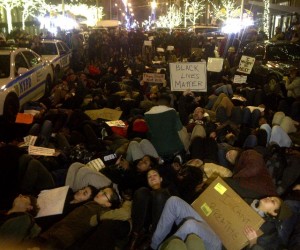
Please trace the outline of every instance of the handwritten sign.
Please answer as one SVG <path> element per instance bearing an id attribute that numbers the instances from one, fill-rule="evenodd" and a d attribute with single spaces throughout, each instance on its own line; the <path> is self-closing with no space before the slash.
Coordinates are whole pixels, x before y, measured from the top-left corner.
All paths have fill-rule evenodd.
<path id="1" fill-rule="evenodd" d="M 207 66 L 207 71 L 214 72 L 220 72 L 222 71 L 224 59 L 222 58 L 213 58 L 209 57 L 208 59 Z"/>
<path id="2" fill-rule="evenodd" d="M 204 62 L 190 62 L 188 63 L 170 63 L 171 89 L 173 91 L 184 91 L 188 89 L 192 91 L 205 92 L 207 91 L 207 84 L 206 67 L 206 63 Z"/>
<path id="3" fill-rule="evenodd" d="M 28 153 L 29 155 L 46 156 L 55 156 L 56 154 L 56 153 L 55 149 L 48 148 L 35 146 L 31 145 L 29 145 L 28 149 Z"/>
<path id="4" fill-rule="evenodd" d="M 236 70 L 239 72 L 247 74 L 250 74 L 252 69 L 255 62 L 255 58 L 246 56 L 242 56 L 240 60 L 238 69 Z"/>
<path id="5" fill-rule="evenodd" d="M 150 73 L 143 73 L 143 80 L 144 82 L 155 83 L 163 83 L 165 80 L 165 76 L 164 74 Z"/>
<path id="6" fill-rule="evenodd" d="M 247 76 L 243 75 L 235 75 L 234 78 L 233 83 L 241 84 L 246 83 L 247 79 Z"/>
<path id="7" fill-rule="evenodd" d="M 90 110 L 86 110 L 85 113 L 93 120 L 101 119 L 108 120 L 119 120 L 122 114 L 122 111 L 117 110 L 108 108 L 102 108 L 104 109 Z"/>
<path id="8" fill-rule="evenodd" d="M 243 232 L 246 226 L 251 226 L 254 230 L 258 231 L 264 220 L 242 199 L 219 177 L 193 202 L 192 206 L 217 234 L 226 248 L 232 250 L 240 250 L 250 243 Z"/>

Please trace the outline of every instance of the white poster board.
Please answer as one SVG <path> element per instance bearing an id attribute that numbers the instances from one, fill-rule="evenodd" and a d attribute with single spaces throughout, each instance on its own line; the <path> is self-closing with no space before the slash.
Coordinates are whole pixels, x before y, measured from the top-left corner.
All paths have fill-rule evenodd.
<path id="1" fill-rule="evenodd" d="M 209 57 L 207 63 L 207 71 L 214 72 L 220 72 L 222 71 L 224 59 L 222 58 L 213 58 Z"/>
<path id="2" fill-rule="evenodd" d="M 36 217 L 36 218 L 41 217 L 59 214 L 62 214 L 69 186 L 65 186 L 61 187 L 48 190 L 43 190 L 38 196 L 37 202 L 40 208 L 40 209 Z"/>
<path id="3" fill-rule="evenodd" d="M 155 83 L 164 83 L 165 79 L 165 74 L 151 73 L 143 73 L 143 80 L 144 82 Z"/>
<path id="4" fill-rule="evenodd" d="M 234 78 L 233 83 L 242 84 L 247 82 L 247 76 L 243 75 L 235 75 Z"/>
<path id="5" fill-rule="evenodd" d="M 207 87 L 206 62 L 194 62 L 184 63 L 178 62 L 180 63 L 170 63 L 171 90 L 174 91 L 184 91 L 188 89 L 192 91 L 202 92 L 206 92 L 207 91 Z"/>
<path id="6" fill-rule="evenodd" d="M 247 74 L 250 74 L 252 69 L 255 62 L 255 58 L 247 56 L 242 56 L 240 60 L 238 69 L 236 70 L 239 72 Z"/>
<path id="7" fill-rule="evenodd" d="M 152 41 L 145 40 L 144 43 L 145 46 L 152 46 Z"/>

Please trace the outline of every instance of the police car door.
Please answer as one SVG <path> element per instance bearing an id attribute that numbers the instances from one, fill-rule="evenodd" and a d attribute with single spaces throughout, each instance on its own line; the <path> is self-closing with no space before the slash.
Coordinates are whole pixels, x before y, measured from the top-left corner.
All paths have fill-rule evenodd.
<path id="1" fill-rule="evenodd" d="M 32 51 L 24 51 L 23 53 L 29 65 L 31 70 L 33 70 L 32 77 L 31 91 L 30 96 L 31 98 L 35 98 L 43 96 L 46 82 L 46 73 L 43 69 L 44 63 L 39 55 Z"/>
<path id="2" fill-rule="evenodd" d="M 70 65 L 70 57 L 71 53 L 69 47 L 68 49 L 67 45 L 62 42 L 58 42 L 58 44 L 57 44 L 60 55 L 62 57 L 61 60 L 61 67 L 64 69 L 68 69 Z"/>
<path id="3" fill-rule="evenodd" d="M 35 73 L 31 70 L 29 65 L 22 52 L 20 52 L 15 55 L 15 74 L 17 79 L 18 79 L 15 87 L 17 91 L 19 97 L 20 105 L 22 105 L 31 98 L 30 94 L 30 90 L 31 88 Z"/>

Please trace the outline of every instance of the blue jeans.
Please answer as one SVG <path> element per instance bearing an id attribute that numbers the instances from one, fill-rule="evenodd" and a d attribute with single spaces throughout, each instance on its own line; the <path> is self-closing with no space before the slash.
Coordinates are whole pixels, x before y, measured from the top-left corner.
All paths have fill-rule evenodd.
<path id="1" fill-rule="evenodd" d="M 171 196 L 166 203 L 159 221 L 155 231 L 152 238 L 151 247 L 156 250 L 171 230 L 174 223 L 179 227 L 174 235 L 178 237 L 184 241 L 189 234 L 193 233 L 200 237 L 203 241 L 206 249 L 213 250 L 219 250 L 222 248 L 222 244 L 219 238 L 206 222 L 202 218 L 190 205 L 178 197 L 174 196 Z"/>
<path id="2" fill-rule="evenodd" d="M 37 123 L 33 124 L 29 132 L 30 135 L 34 135 L 39 137 L 38 142 L 38 146 L 47 147 L 49 143 L 50 138 L 52 133 L 52 130 L 53 126 L 51 121 L 47 120 L 45 120 L 42 125 L 38 124 Z"/>
<path id="3" fill-rule="evenodd" d="M 279 231 L 279 235 L 283 244 L 287 246 L 291 246 L 300 244 L 299 230 L 295 230 L 296 225 L 300 223 L 300 201 L 294 200 L 285 200 L 284 203 L 290 208 L 293 213 L 293 215 L 286 219 L 282 222 L 281 228 Z"/>

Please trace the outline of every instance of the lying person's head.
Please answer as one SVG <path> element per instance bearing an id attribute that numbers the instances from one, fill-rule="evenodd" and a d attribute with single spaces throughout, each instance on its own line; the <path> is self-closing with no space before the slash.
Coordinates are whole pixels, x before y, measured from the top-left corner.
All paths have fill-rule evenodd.
<path id="1" fill-rule="evenodd" d="M 15 198 L 13 203 L 12 210 L 11 208 L 10 212 L 26 212 L 30 214 L 34 217 L 36 216 L 39 210 L 39 207 L 37 203 L 37 199 L 33 196 L 29 195 L 23 195 L 21 194 Z"/>
<path id="2" fill-rule="evenodd" d="M 156 166 L 158 161 L 157 160 L 157 159 L 151 156 L 147 155 L 144 156 L 144 157 L 139 160 L 136 166 L 136 167 L 137 172 L 145 172 L 151 169 L 151 168 Z"/>
<path id="3" fill-rule="evenodd" d="M 268 197 L 260 199 L 256 205 L 256 208 L 261 211 L 265 213 L 267 215 L 273 217 L 278 217 L 278 215 L 279 215 L 282 203 L 282 201 L 279 197 L 273 196 L 272 197 Z"/>
<path id="4" fill-rule="evenodd" d="M 152 169 L 148 171 L 147 175 L 148 185 L 154 190 L 160 189 L 161 188 L 163 179 L 162 178 L 158 170 L 156 169 Z"/>
<path id="5" fill-rule="evenodd" d="M 120 198 L 117 192 L 114 188 L 109 187 L 105 187 L 105 188 L 100 189 L 98 193 L 94 198 L 94 201 L 98 203 L 100 206 L 104 207 L 108 207 L 112 209 L 118 208 L 119 207 L 121 202 L 120 199 Z"/>
<path id="6" fill-rule="evenodd" d="M 89 185 L 80 189 L 74 193 L 74 197 L 73 201 L 70 202 L 72 203 L 78 203 L 90 200 L 92 200 L 98 192 L 97 188 L 91 185 Z"/>

